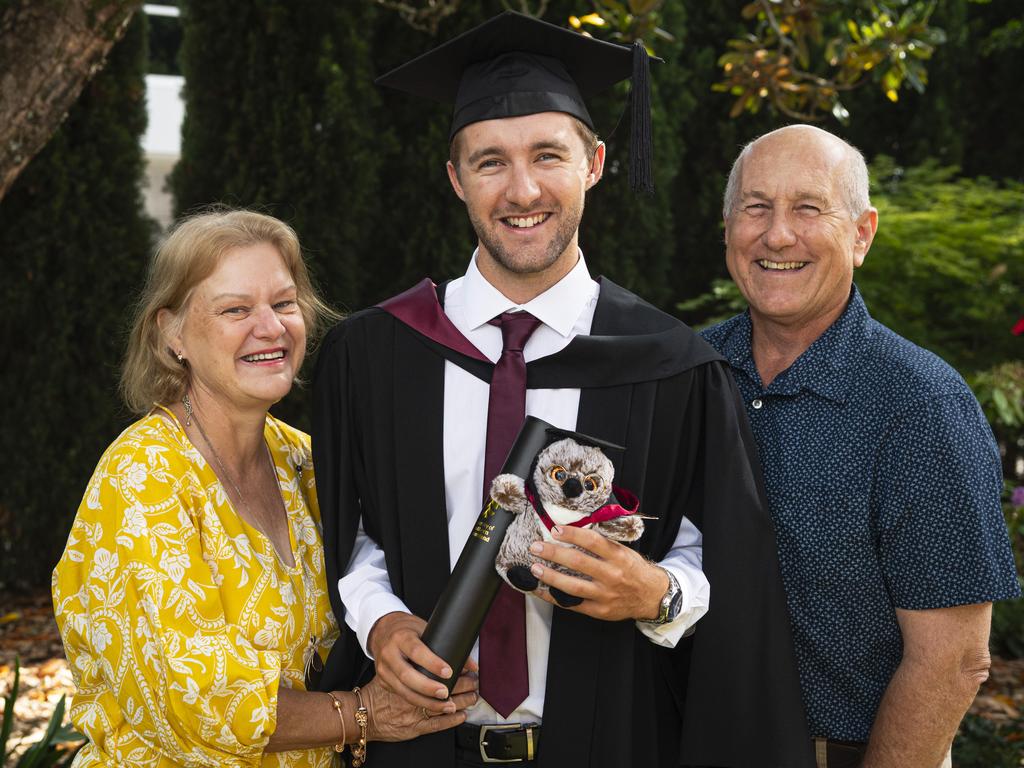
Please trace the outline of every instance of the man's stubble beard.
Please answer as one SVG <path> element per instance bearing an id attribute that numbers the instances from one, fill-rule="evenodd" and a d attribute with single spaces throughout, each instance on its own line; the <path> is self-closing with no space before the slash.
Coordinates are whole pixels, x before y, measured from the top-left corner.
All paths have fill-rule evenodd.
<path id="1" fill-rule="evenodd" d="M 489 230 L 485 222 L 469 210 L 470 220 L 481 244 L 494 261 L 506 271 L 517 274 L 528 274 L 542 272 L 552 266 L 564 252 L 571 242 L 581 223 L 583 212 L 583 200 L 579 205 L 567 215 L 563 217 L 554 235 L 551 239 L 540 263 L 523 263 L 515 259 L 516 254 L 507 249 L 496 235 L 496 231 Z M 499 222 L 495 227 L 503 227 Z"/>

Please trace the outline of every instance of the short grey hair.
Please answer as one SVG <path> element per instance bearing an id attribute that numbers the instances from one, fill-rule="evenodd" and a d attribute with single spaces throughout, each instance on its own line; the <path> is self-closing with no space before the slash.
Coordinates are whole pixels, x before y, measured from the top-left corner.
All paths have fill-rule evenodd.
<path id="1" fill-rule="evenodd" d="M 813 126 L 804 126 L 826 134 L 845 148 L 846 161 L 841 169 L 841 175 L 838 181 L 843 201 L 852 219 L 856 219 L 870 207 L 868 168 L 863 154 L 855 147 L 839 137 Z M 735 208 L 740 192 L 740 181 L 744 164 L 756 144 L 763 139 L 794 126 L 788 126 L 763 135 L 745 145 L 733 163 L 727 182 L 723 198 L 723 215 L 727 220 Z"/>

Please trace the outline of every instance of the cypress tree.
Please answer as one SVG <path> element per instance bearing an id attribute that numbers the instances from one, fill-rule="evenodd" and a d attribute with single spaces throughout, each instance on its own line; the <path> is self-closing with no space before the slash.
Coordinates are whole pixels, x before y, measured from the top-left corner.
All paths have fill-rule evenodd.
<path id="1" fill-rule="evenodd" d="M 217 202 L 259 209 L 277 216 L 296 228 L 328 299 L 341 307 L 360 307 L 367 280 L 366 260 L 371 256 L 374 216 L 380 202 L 378 171 L 381 148 L 371 116 L 377 103 L 369 60 L 370 38 L 376 9 L 372 3 L 292 2 L 285 0 L 232 0 L 216 3 L 182 2 L 183 43 L 180 63 L 185 79 L 186 118 L 183 128 L 182 157 L 171 178 L 178 214 Z"/>
<path id="2" fill-rule="evenodd" d="M 3 294 L 0 333 L 4 429 L 0 430 L 0 450 L 4 457 L 0 491 L 0 587 L 46 584 L 67 538 L 67 532 L 87 482 L 104 448 L 129 420 L 117 395 L 117 375 L 125 341 L 124 326 L 132 300 L 143 278 L 154 225 L 144 216 L 140 188 L 143 160 L 139 141 L 145 126 L 145 18 L 138 13 L 122 41 L 113 48 L 105 68 L 88 84 L 62 127 L 16 181 L 0 207 L 0 290 Z"/>
<path id="3" fill-rule="evenodd" d="M 295 227 L 325 299 L 342 310 L 362 307 L 376 256 L 373 241 L 380 219 L 379 161 L 387 147 L 372 119 L 378 100 L 369 59 L 376 8 L 372 3 L 294 2 L 287 0 L 228 0 L 218 3 L 182 2 L 183 43 L 179 61 L 185 80 L 186 115 L 182 135 L 182 156 L 173 173 L 171 183 L 178 215 L 218 202 L 255 209 L 277 216 Z M 308 429 L 306 391 L 298 387 L 274 411 L 294 425 Z"/>

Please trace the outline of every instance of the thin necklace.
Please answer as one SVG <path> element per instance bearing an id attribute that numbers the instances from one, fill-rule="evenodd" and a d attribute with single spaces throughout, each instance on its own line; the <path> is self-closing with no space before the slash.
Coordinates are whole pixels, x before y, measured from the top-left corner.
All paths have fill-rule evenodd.
<path id="1" fill-rule="evenodd" d="M 249 517 L 255 522 L 255 518 L 238 486 L 226 471 L 224 464 L 195 414 L 187 392 L 185 392 L 182 402 L 186 413 L 186 425 L 194 421 L 203 439 L 210 450 L 222 475 L 226 477 L 231 484 Z M 316 635 L 311 635 L 309 643 L 304 650 L 304 679 L 308 681 L 319 680 L 319 676 L 324 668 L 317 649 L 319 640 Z M 303 586 L 306 594 L 302 599 L 305 604 L 313 593 L 307 579 L 307 570 L 292 553 L 293 567 L 300 567 Z M 309 614 L 304 604 L 303 616 L 306 622 L 312 623 L 314 619 Z M 288 566 L 277 549 L 271 542 L 271 547 L 283 565 Z M 273 461 L 268 447 L 264 443 L 267 457 L 273 467 Z M 307 688 L 316 686 L 307 684 Z M 313 612 L 315 616 L 315 599 Z"/>
<path id="2" fill-rule="evenodd" d="M 205 432 L 200 421 L 194 411 L 187 392 L 183 396 L 182 402 L 186 412 L 186 423 L 194 422 L 213 457 L 222 476 L 226 477 L 234 490 L 250 520 L 255 524 L 256 519 L 239 487 L 231 475 L 227 472 L 224 464 L 215 448 Z"/>

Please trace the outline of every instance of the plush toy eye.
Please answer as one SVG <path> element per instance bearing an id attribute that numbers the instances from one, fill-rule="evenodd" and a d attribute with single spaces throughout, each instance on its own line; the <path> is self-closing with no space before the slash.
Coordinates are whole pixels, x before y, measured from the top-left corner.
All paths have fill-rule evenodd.
<path id="1" fill-rule="evenodd" d="M 584 478 L 583 485 L 586 491 L 590 492 L 596 490 L 601 484 L 601 478 L 594 476 L 588 476 Z"/>
<path id="2" fill-rule="evenodd" d="M 556 465 L 549 470 L 549 477 L 560 484 L 564 483 L 568 477 L 568 473 L 563 467 Z"/>

